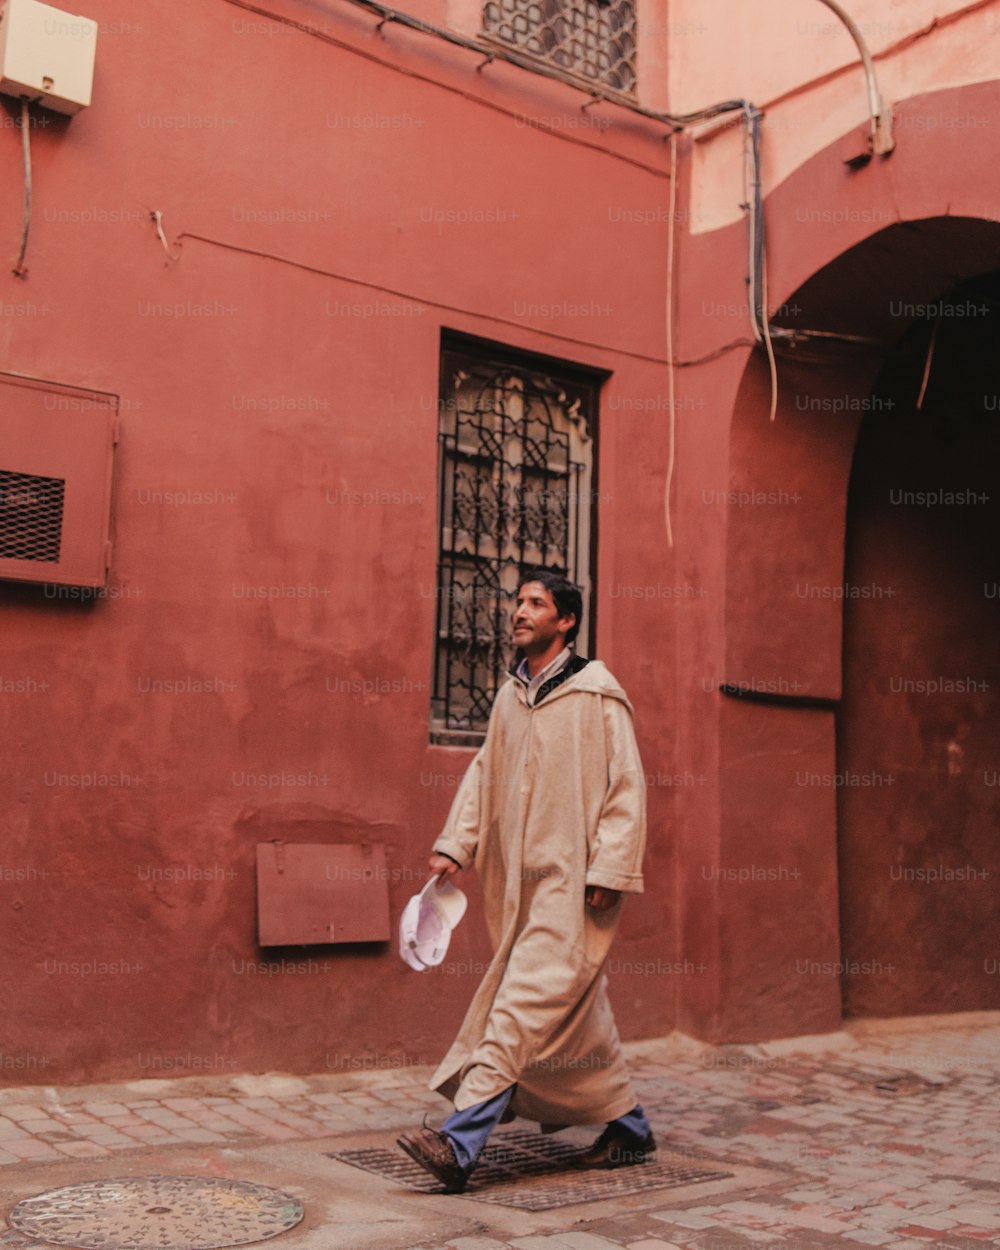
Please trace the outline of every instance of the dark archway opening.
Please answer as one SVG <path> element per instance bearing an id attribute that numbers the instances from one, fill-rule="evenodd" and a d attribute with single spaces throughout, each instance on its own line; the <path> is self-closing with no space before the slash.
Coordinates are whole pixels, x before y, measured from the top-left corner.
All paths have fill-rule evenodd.
<path id="1" fill-rule="evenodd" d="M 1000 224 L 982 219 L 941 217 L 896 224 L 864 240 L 812 275 L 786 301 L 799 335 L 778 348 L 778 414 L 769 423 L 770 385 L 762 351 L 748 361 L 734 405 L 729 447 L 729 488 L 762 505 L 732 508 L 726 516 L 725 683 L 740 696 L 723 699 L 718 728 L 720 862 L 783 866 L 802 875 L 717 899 L 720 967 L 714 1036 L 740 1039 L 832 1030 L 846 1016 L 908 1014 L 1000 1007 L 1000 976 L 989 936 L 998 929 L 996 829 L 1000 741 L 993 723 L 1000 681 L 994 647 L 998 601 L 984 590 L 1000 579 L 997 504 L 921 506 L 915 495 L 933 488 L 997 494 L 1000 375 Z M 977 688 L 936 693 L 925 684 L 939 677 L 975 678 Z M 925 393 L 918 403 L 934 325 L 938 326 Z M 961 300 L 985 303 L 986 313 L 957 314 Z M 915 502 L 891 504 L 889 490 L 911 491 Z"/>
<path id="2" fill-rule="evenodd" d="M 898 316 L 912 321 L 877 380 L 857 441 L 848 501 L 844 601 L 843 695 L 837 717 L 838 835 L 844 1014 L 848 1018 L 1000 1008 L 995 940 L 1000 923 L 1000 385 L 1000 271 L 963 281 L 934 303 L 909 308 L 899 300 Z"/>

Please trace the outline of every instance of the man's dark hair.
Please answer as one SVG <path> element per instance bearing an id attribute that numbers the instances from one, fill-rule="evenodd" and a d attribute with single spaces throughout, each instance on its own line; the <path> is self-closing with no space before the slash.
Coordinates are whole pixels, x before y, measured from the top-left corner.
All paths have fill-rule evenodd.
<path id="1" fill-rule="evenodd" d="M 567 634 L 565 640 L 568 645 L 575 641 L 581 625 L 583 609 L 583 596 L 580 588 L 562 574 L 547 569 L 529 570 L 521 574 L 517 587 L 518 593 L 526 583 L 539 582 L 551 595 L 560 617 L 572 615 L 576 618 L 574 624 Z"/>

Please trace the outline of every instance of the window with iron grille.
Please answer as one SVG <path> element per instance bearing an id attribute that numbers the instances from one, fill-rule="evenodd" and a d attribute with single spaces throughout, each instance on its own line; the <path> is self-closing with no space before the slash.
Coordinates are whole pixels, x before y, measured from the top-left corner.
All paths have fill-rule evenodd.
<path id="1" fill-rule="evenodd" d="M 483 32 L 485 36 L 501 41 L 586 81 L 628 95 L 635 93 L 636 9 L 634 0 L 487 0 L 483 9 Z"/>
<path id="2" fill-rule="evenodd" d="M 456 745 L 475 744 L 484 734 L 494 697 L 515 656 L 509 621 L 520 577 L 542 566 L 565 574 L 584 590 L 584 611 L 577 646 L 586 655 L 592 631 L 591 580 L 592 538 L 595 532 L 594 438 L 599 378 L 554 361 L 512 356 L 502 349 L 451 338 L 442 346 L 440 410 L 440 521 L 435 668 L 432 704 L 432 740 Z"/>

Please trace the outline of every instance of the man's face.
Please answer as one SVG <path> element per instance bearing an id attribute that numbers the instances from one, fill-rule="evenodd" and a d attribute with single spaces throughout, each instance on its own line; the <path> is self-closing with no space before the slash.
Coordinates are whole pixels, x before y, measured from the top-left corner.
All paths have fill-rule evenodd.
<path id="1" fill-rule="evenodd" d="M 526 582 L 519 589 L 513 616 L 513 636 L 515 644 L 528 656 L 544 653 L 556 639 L 564 642 L 566 633 L 573 627 L 576 618 L 572 613 L 561 618 L 550 592 L 540 582 Z"/>

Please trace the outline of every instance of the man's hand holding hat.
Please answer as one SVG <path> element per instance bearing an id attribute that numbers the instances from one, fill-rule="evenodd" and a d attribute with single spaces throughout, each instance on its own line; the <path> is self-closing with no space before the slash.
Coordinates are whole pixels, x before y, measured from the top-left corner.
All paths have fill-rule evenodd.
<path id="1" fill-rule="evenodd" d="M 461 870 L 461 866 L 449 856 L 434 852 L 430 855 L 429 866 L 431 875 L 436 876 L 440 882 L 449 879 Z"/>

